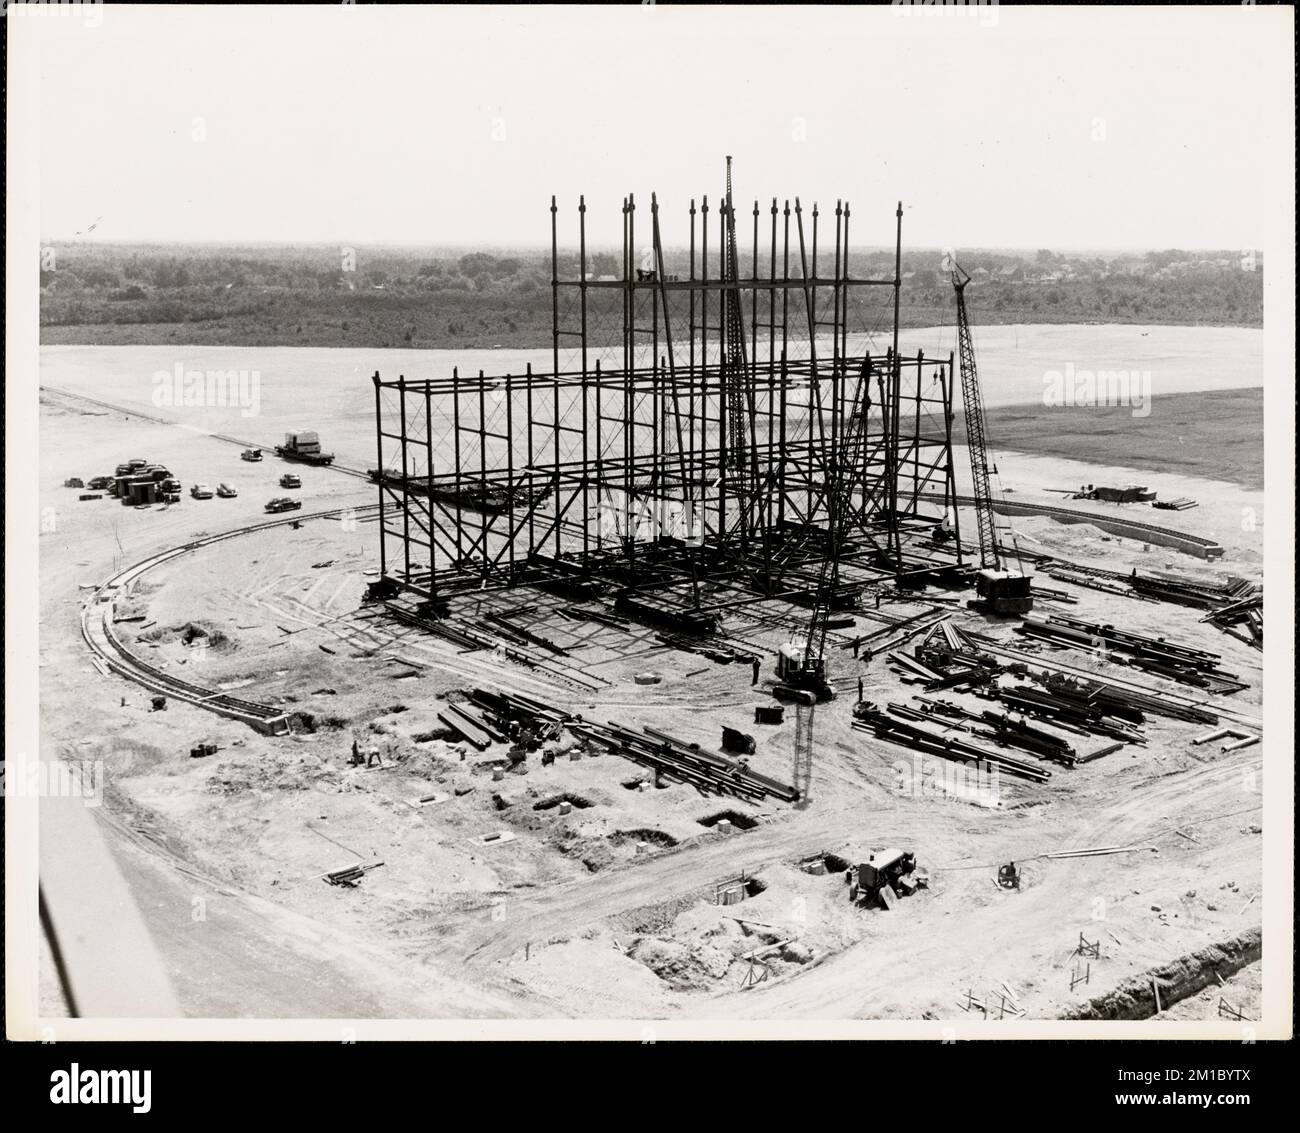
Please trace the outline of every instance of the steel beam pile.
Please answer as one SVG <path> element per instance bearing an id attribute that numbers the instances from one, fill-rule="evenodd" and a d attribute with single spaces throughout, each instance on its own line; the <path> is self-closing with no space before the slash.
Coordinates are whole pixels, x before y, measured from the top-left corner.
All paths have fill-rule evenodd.
<path id="1" fill-rule="evenodd" d="M 726 795 L 758 803 L 772 796 L 786 802 L 796 802 L 801 794 L 794 787 L 754 771 L 738 762 L 705 750 L 647 726 L 640 732 L 619 725 L 570 721 L 569 730 L 602 745 L 612 752 L 653 769 L 657 775 L 694 786 L 703 794 Z"/>
<path id="2" fill-rule="evenodd" d="M 1050 671 L 1036 673 L 1031 671 L 1028 675 L 1029 679 L 1043 686 L 1055 701 L 1084 706 L 1094 706 L 1104 714 L 1137 723 L 1143 722 L 1146 714 L 1201 723 L 1218 723 L 1219 716 L 1211 710 L 1179 701 L 1174 701 L 1155 693 L 1146 693 L 1096 680 Z"/>
<path id="3" fill-rule="evenodd" d="M 755 771 L 744 764 L 693 745 L 646 725 L 640 732 L 617 724 L 589 721 L 556 706 L 516 693 L 473 688 L 466 699 L 446 708 L 440 718 L 482 749 L 490 739 L 505 739 L 520 726 L 536 732 L 563 726 L 570 732 L 640 764 L 653 768 L 659 776 L 694 786 L 705 795 L 725 795 L 757 803 L 771 797 L 787 802 L 797 802 L 800 793 L 793 787 Z"/>
<path id="4" fill-rule="evenodd" d="M 971 711 L 955 703 L 920 696 L 913 698 L 925 705 L 920 714 L 922 718 L 932 720 L 942 717 L 964 720 L 975 734 L 992 740 L 1000 746 L 1016 747 L 1042 758 L 1070 766 L 1077 762 L 1078 755 L 1073 746 L 1063 737 L 1034 726 L 1021 718 L 991 710 Z M 889 705 L 891 712 L 895 706 Z"/>
<path id="5" fill-rule="evenodd" d="M 872 733 L 878 738 L 910 749 L 967 764 L 984 763 L 1012 776 L 1035 782 L 1046 782 L 1051 776 L 1051 772 L 1006 755 L 957 738 L 934 733 L 874 707 L 864 702 L 855 706 L 853 727 L 858 730 Z"/>
<path id="6" fill-rule="evenodd" d="M 929 631 L 909 655 L 900 649 L 887 653 L 887 657 L 905 683 L 921 683 L 927 692 L 951 688 L 971 688 L 989 683 L 1003 668 L 1001 664 L 974 648 L 969 641 L 946 617 L 914 628 L 913 633 L 924 627 Z"/>
<path id="7" fill-rule="evenodd" d="M 1263 648 L 1263 595 L 1259 593 L 1214 611 L 1201 620 L 1212 624 L 1230 635 L 1238 638 L 1259 649 Z M 1235 626 L 1245 626 L 1246 634 L 1232 627 Z"/>
<path id="8" fill-rule="evenodd" d="M 1210 609 L 1230 603 L 1246 597 L 1254 591 L 1254 585 L 1246 580 L 1233 577 L 1222 583 L 1210 583 L 1168 574 L 1153 574 L 1143 575 L 1134 570 L 1126 579 L 1129 585 L 1140 594 L 1173 603 Z"/>
<path id="9" fill-rule="evenodd" d="M 1132 743 L 1145 743 L 1145 737 L 1131 725 L 1118 717 L 1120 713 L 1137 716 L 1140 722 L 1142 714 L 1130 705 L 1100 700 L 1082 688 L 1073 690 L 1077 695 L 1064 695 L 1062 690 L 1044 691 L 1023 686 L 999 689 L 997 695 L 1008 708 L 1055 724 Z"/>
<path id="10" fill-rule="evenodd" d="M 1047 619 L 1025 618 L 1017 632 L 1052 644 L 1081 649 L 1101 649 L 1123 654 L 1127 664 L 1182 683 L 1194 685 L 1218 693 L 1230 693 L 1246 688 L 1246 684 L 1218 668 L 1220 655 L 1196 649 L 1160 638 L 1153 638 L 1117 629 L 1113 626 L 1090 623 L 1060 615 L 1052 615 Z"/>

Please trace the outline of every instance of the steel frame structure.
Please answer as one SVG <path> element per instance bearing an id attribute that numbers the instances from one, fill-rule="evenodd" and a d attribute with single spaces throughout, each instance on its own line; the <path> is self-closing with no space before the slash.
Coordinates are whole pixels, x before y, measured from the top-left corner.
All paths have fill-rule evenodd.
<path id="1" fill-rule="evenodd" d="M 686 247 L 670 249 L 662 238 L 659 203 L 650 195 L 648 243 L 638 251 L 638 205 L 631 194 L 622 201 L 621 273 L 596 276 L 587 240 L 585 199 L 577 203 L 576 254 L 561 251 L 558 204 L 551 198 L 552 368 L 546 373 L 452 375 L 418 380 L 374 376 L 382 592 L 407 592 L 432 605 L 457 592 L 532 583 L 592 596 L 612 590 L 675 610 L 713 610 L 766 595 L 797 599 L 813 591 L 826 550 L 829 484 L 848 482 L 849 541 L 839 555 L 863 579 L 933 569 L 934 562 L 910 549 L 931 534 L 939 517 L 922 513 L 923 497 L 942 496 L 945 512 L 957 518 L 951 444 L 954 358 L 901 357 L 898 348 L 903 206 L 898 205 L 891 278 L 857 278 L 850 273 L 849 204 L 836 202 L 831 250 L 819 249 L 819 208 L 753 204 L 749 257 L 737 255 L 729 169 L 726 192 L 716 208 L 691 200 Z M 864 416 L 852 461 L 846 468 L 845 429 L 856 414 Z M 882 351 L 875 331 L 883 320 L 891 339 Z"/>

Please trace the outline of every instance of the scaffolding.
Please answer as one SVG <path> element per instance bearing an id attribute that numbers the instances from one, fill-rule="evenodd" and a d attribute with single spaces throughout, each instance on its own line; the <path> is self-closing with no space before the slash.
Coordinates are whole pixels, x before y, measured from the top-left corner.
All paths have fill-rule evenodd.
<path id="1" fill-rule="evenodd" d="M 374 596 L 414 595 L 433 613 L 455 593 L 532 584 L 577 598 L 612 595 L 626 612 L 707 633 L 726 606 L 772 596 L 798 601 L 814 593 L 826 551 L 830 484 L 848 482 L 848 542 L 839 546 L 844 606 L 866 579 L 927 577 L 962 565 L 959 536 L 936 553 L 935 527 L 944 515 L 957 519 L 951 437 L 954 358 L 903 357 L 898 350 L 903 206 L 897 206 L 891 275 L 879 279 L 851 274 L 849 203 L 837 201 L 832 226 L 798 200 L 753 207 L 749 255 L 741 255 L 728 159 L 726 188 L 716 207 L 691 200 L 685 243 L 670 248 L 663 240 L 658 199 L 650 194 L 648 244 L 638 247 L 639 205 L 630 193 L 622 203 L 621 271 L 598 276 L 588 245 L 585 198 L 578 199 L 575 238 L 562 248 L 558 205 L 551 199 L 552 366 L 549 372 L 409 378 L 374 375 L 381 576 Z"/>

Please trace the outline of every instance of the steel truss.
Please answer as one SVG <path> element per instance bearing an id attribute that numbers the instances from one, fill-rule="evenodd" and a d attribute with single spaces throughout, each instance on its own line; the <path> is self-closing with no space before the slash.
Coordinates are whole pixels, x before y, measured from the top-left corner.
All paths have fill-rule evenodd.
<path id="1" fill-rule="evenodd" d="M 466 590 L 534 583 L 580 597 L 612 592 L 670 611 L 704 613 L 765 595 L 798 599 L 816 589 L 828 525 L 828 485 L 851 479 L 844 564 L 861 566 L 856 578 L 902 576 L 936 565 L 925 551 L 939 516 L 922 512 L 923 497 L 938 495 L 956 521 L 951 437 L 954 358 L 902 357 L 898 345 L 902 208 L 898 207 L 892 278 L 857 278 L 850 274 L 849 205 L 836 202 L 831 253 L 819 248 L 819 209 L 754 205 L 749 256 L 740 255 L 729 171 L 719 208 L 690 202 L 688 245 L 676 251 L 663 244 L 657 198 L 650 196 L 648 245 L 638 250 L 637 205 L 631 194 L 623 201 L 621 273 L 597 276 L 587 244 L 585 199 L 578 200 L 576 254 L 561 252 L 557 204 L 551 202 L 553 343 L 551 372 L 411 379 L 374 376 L 382 589 L 409 593 L 431 604 Z M 881 350 L 876 331 L 884 321 L 893 339 Z"/>

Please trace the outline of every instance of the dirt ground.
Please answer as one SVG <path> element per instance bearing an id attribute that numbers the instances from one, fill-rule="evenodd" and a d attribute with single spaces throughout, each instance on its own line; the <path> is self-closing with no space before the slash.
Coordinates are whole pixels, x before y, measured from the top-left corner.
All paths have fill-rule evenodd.
<path id="1" fill-rule="evenodd" d="M 1260 924 L 1262 745 L 1231 753 L 1189 743 L 1206 726 L 1149 717 L 1147 740 L 1037 784 L 1001 777 L 996 807 L 923 789 L 909 753 L 850 728 L 851 694 L 817 707 L 811 793 L 806 807 L 707 798 L 681 783 L 657 788 L 640 765 L 573 743 L 551 765 L 493 778 L 503 745 L 481 752 L 447 735 L 437 711 L 472 686 L 528 693 L 598 720 L 657 727 L 716 751 L 724 724 L 756 735 L 751 767 L 788 783 L 793 778 L 793 713 L 778 727 L 754 724 L 783 631 L 736 618 L 722 628 L 763 650 L 763 680 L 752 689 L 750 669 L 663 647 L 652 635 L 546 618 L 556 600 L 522 593 L 483 601 L 519 607 L 573 654 L 566 663 L 598 687 L 456 647 L 362 607 L 361 591 L 377 569 L 377 531 L 364 513 L 242 536 L 173 559 L 144 576 L 119 635 L 150 662 L 196 682 L 310 714 L 316 731 L 271 738 L 182 702 L 152 713 L 145 690 L 93 669 L 78 627 L 84 589 L 155 551 L 260 519 L 282 465 L 241 463 L 237 447 L 168 426 L 142 422 L 52 399 L 41 407 L 41 710 L 43 756 L 106 760 L 106 822 L 187 1014 L 369 1017 L 957 1018 L 1009 988 L 1026 1018 L 1053 1018 L 1150 967 Z M 1121 514 L 1218 538 L 1228 552 L 1217 564 L 1039 517 L 1009 520 L 1024 546 L 1103 566 L 1261 578 L 1263 494 L 1220 482 L 1145 473 L 1141 483 L 1202 501 L 1194 512 L 1162 513 L 1131 504 Z M 1079 600 L 1062 611 L 1214 650 L 1250 687 L 1224 703 L 1261 718 L 1261 655 L 1179 606 L 1126 600 L 1045 580 Z M 184 481 L 237 482 L 241 496 L 137 510 L 107 499 L 79 503 L 64 476 L 92 476 L 138 454 L 167 463 Z M 889 911 L 854 909 L 842 870 L 893 845 L 913 851 L 930 884 Z M 1061 502 L 1044 489 L 1125 476 L 1126 470 L 1002 453 L 1001 482 L 1029 502 Z M 372 503 L 373 491 L 336 471 L 303 469 L 303 513 Z M 868 701 L 904 701 L 913 693 L 880 659 L 862 665 L 842 650 L 833 673 L 846 691 L 862 677 Z M 1232 977 L 1222 994 L 1249 1018 L 1259 1013 L 1258 964 Z M 1158 679 L 1068 652 L 1052 659 L 1162 688 Z M 373 865 L 355 890 L 326 884 L 322 875 L 355 862 Z M 1201 994 L 1171 1008 L 1165 1018 L 1209 1018 L 1218 996 Z M 955 622 L 1020 645 L 1018 636 L 954 606 Z M 1107 857 L 1045 859 L 1056 850 L 1122 845 L 1140 848 Z M 1009 859 L 1023 864 L 1021 891 L 999 889 L 995 868 Z M 353 739 L 383 756 L 374 768 L 347 765 Z M 189 911 L 196 892 L 208 898 L 214 915 L 195 928 Z M 746 899 L 720 905 L 719 886 L 740 878 Z M 1080 983 L 1080 942 L 1100 947 Z M 200 740 L 219 747 L 213 756 L 190 758 Z M 735 826 L 729 835 L 710 825 L 725 813 Z M 60 1010 L 47 980 L 43 1006 Z M 892 615 L 921 608 L 892 602 Z"/>

